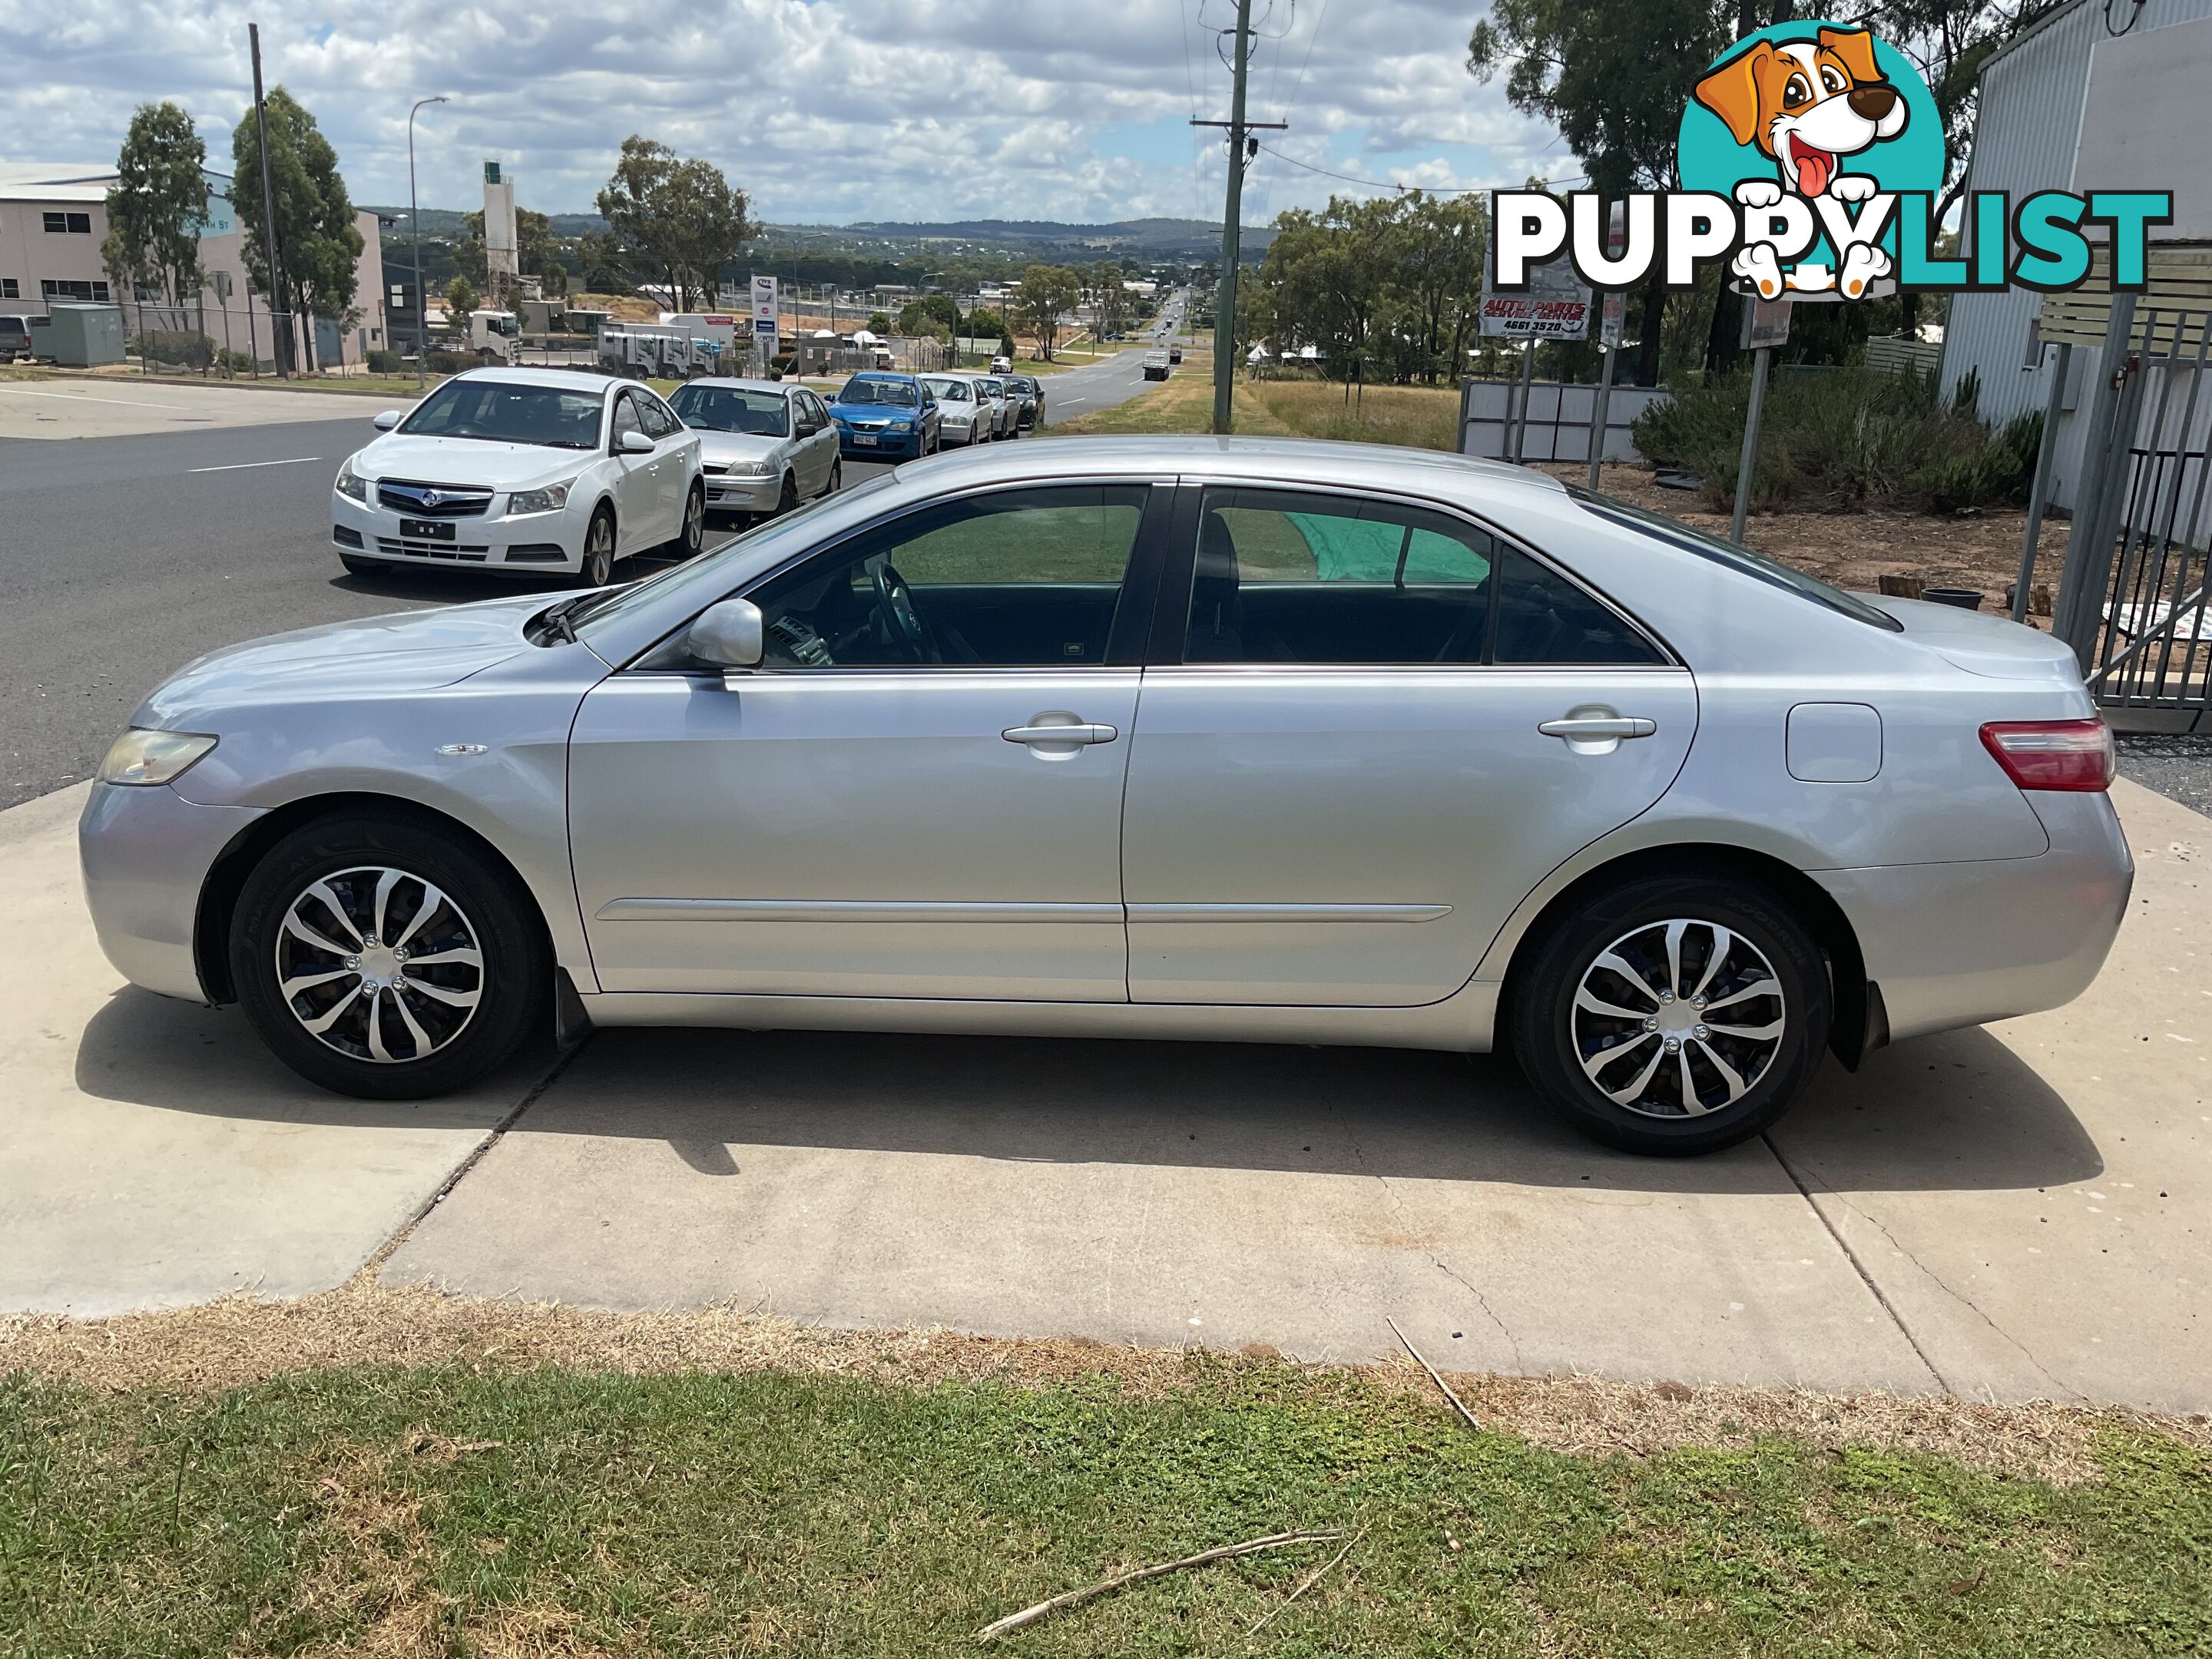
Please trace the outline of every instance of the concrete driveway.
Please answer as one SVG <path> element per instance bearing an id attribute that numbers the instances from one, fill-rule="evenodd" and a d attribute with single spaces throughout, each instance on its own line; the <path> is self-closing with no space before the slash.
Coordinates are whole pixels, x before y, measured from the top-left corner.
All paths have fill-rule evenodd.
<path id="1" fill-rule="evenodd" d="M 729 1302 L 839 1325 L 945 1324 L 971 1330 L 1231 1346 L 1264 1340 L 1302 1358 L 1362 1360 L 1390 1351 L 1387 1315 L 1451 1367 L 2118 1401 L 2166 1409 L 2212 1409 L 2212 966 L 2211 821 L 2124 781 L 2115 794 L 2141 866 L 2133 914 L 2100 984 L 2066 1011 L 1896 1047 L 1853 1078 L 1833 1068 L 1774 1135 L 1708 1160 L 1659 1163 L 1606 1153 L 1553 1124 L 1503 1062 L 1392 1051 L 696 1032 L 603 1032 L 556 1073 L 544 1053 L 466 1099 L 399 1106 L 345 1101 L 307 1089 L 264 1055 L 241 1021 L 122 988 L 97 954 L 76 891 L 73 789 L 0 814 L 0 910 L 28 947 L 0 954 L 0 1307 L 90 1314 L 198 1300 L 237 1286 L 293 1296 L 335 1284 L 379 1254 L 386 1281 L 625 1309 Z"/>
<path id="2" fill-rule="evenodd" d="M 228 428 L 335 420 L 358 415 L 365 420 L 380 408 L 411 406 L 413 397 L 374 400 L 347 392 L 276 390 L 222 383 L 165 382 L 148 376 L 61 377 L 33 381 L 0 381 L 0 439 L 56 439 L 113 436 L 210 428 Z"/>

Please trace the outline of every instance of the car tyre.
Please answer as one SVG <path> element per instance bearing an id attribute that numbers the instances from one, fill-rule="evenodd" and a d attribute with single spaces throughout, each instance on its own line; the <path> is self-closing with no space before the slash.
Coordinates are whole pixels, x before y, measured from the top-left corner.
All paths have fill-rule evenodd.
<path id="1" fill-rule="evenodd" d="M 342 553 L 340 558 L 342 565 L 349 574 L 358 577 L 379 577 L 389 573 L 391 567 L 387 562 Z"/>
<path id="2" fill-rule="evenodd" d="M 601 589 L 611 584 L 616 560 L 616 520 L 611 509 L 604 505 L 595 511 L 588 528 L 580 575 L 582 586 Z"/>
<path id="3" fill-rule="evenodd" d="M 774 515 L 779 517 L 795 510 L 799 501 L 794 474 L 787 471 L 783 477 Z"/>
<path id="4" fill-rule="evenodd" d="M 697 556 L 703 548 L 705 504 L 703 485 L 694 483 L 688 494 L 682 524 L 678 535 L 659 550 L 665 556 L 678 560 L 688 560 Z"/>
<path id="5" fill-rule="evenodd" d="M 1778 1118 L 1810 1082 L 1828 1039 L 1832 1005 L 1826 967 L 1815 940 L 1790 908 L 1768 890 L 1749 883 L 1689 874 L 1638 878 L 1591 896 L 1552 929 L 1510 990 L 1511 1047 L 1531 1085 L 1584 1133 L 1622 1151 L 1681 1157 L 1719 1150 L 1760 1133 Z"/>
<path id="6" fill-rule="evenodd" d="M 842 489 L 842 459 L 835 459 L 830 470 L 824 489 L 822 493 L 824 496 L 834 495 Z"/>
<path id="7" fill-rule="evenodd" d="M 305 825 L 275 845 L 246 876 L 231 924 L 229 962 L 242 1011 L 273 1054 L 305 1079 L 336 1092 L 371 1099 L 416 1099 L 458 1091 L 507 1060 L 544 1018 L 550 1002 L 550 956 L 542 921 L 519 879 L 465 841 L 396 815 L 363 813 L 331 817 Z"/>

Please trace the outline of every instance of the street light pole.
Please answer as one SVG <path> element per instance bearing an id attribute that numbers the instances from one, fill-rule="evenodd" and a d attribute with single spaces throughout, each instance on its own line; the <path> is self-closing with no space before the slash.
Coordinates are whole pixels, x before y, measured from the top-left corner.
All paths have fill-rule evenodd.
<path id="1" fill-rule="evenodd" d="M 414 125 L 416 112 L 424 106 L 450 101 L 444 94 L 417 100 L 410 110 L 408 120 L 408 140 L 410 209 L 410 214 L 416 301 L 416 337 L 418 392 L 426 384 L 427 325 L 427 299 L 422 284 L 420 241 L 419 209 L 417 204 L 414 149 Z"/>

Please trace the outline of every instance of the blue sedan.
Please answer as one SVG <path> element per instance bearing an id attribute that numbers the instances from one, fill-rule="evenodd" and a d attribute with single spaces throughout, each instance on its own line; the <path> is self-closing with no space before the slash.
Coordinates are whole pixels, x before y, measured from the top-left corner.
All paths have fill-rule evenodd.
<path id="1" fill-rule="evenodd" d="M 848 459 L 906 459 L 933 453 L 939 447 L 941 422 L 936 400 L 918 378 L 911 374 L 871 371 L 853 375 L 828 405 L 837 428 L 841 454 Z"/>

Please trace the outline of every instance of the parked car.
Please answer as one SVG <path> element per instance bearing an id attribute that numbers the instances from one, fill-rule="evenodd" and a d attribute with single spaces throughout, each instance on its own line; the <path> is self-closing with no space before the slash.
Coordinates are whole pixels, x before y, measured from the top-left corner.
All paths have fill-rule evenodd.
<path id="1" fill-rule="evenodd" d="M 965 446 L 993 440 L 997 434 L 998 414 L 993 404 L 982 396 L 975 379 L 963 374 L 923 375 L 921 381 L 938 402 L 940 419 L 940 434 L 943 443 Z"/>
<path id="2" fill-rule="evenodd" d="M 24 314 L 0 314 L 0 362 L 33 360 L 34 356 L 30 316 Z"/>
<path id="3" fill-rule="evenodd" d="M 1014 404 L 1018 430 L 1034 428 L 1042 423 L 1044 404 L 1044 391 L 1039 377 L 1024 374 L 1015 374 L 1004 377 L 1009 397 Z"/>
<path id="4" fill-rule="evenodd" d="M 848 458 L 874 459 L 911 459 L 937 451 L 942 426 L 936 400 L 917 376 L 905 374 L 867 371 L 852 375 L 827 406 L 838 430 L 841 453 Z"/>
<path id="5" fill-rule="evenodd" d="M 975 377 L 979 391 L 988 402 L 993 413 L 993 438 L 1018 437 L 1018 410 L 1003 376 L 991 375 Z"/>
<path id="6" fill-rule="evenodd" d="M 2097 974 L 2125 909 L 2132 866 L 2107 790 L 2113 747 L 2063 642 L 2005 621 L 1934 604 L 1852 596 L 1735 546 L 1534 472 L 1428 452 L 1273 440 L 1128 437 L 972 453 L 895 471 L 628 587 L 384 616 L 215 650 L 143 702 L 101 764 L 80 830 L 88 906 L 107 957 L 134 983 L 193 1002 L 235 1003 L 280 1058 L 331 1090 L 386 1099 L 445 1093 L 500 1064 L 549 1016 L 563 1042 L 596 1024 L 1203 1038 L 1512 1051 L 1541 1096 L 1599 1139 L 1642 1152 L 1702 1152 L 1771 1124 L 1832 1048 L 1848 1066 L 1879 1044 L 2063 1004 Z"/>
<path id="7" fill-rule="evenodd" d="M 989 366 L 990 371 L 995 374 L 1011 373 L 1012 367 L 1012 359 L 1005 355 L 996 355 L 991 359 Z"/>
<path id="8" fill-rule="evenodd" d="M 374 418 L 383 434 L 341 464 L 331 494 L 332 540 L 348 572 L 371 575 L 395 564 L 434 564 L 529 575 L 578 574 L 586 586 L 606 586 L 619 562 L 654 548 L 689 558 L 702 547 L 704 496 L 699 439 L 652 390 L 583 372 L 498 368 L 472 370 L 444 382 L 410 413 L 387 410 Z"/>
<path id="9" fill-rule="evenodd" d="M 1182 348 L 1178 344 L 1171 344 L 1168 353 L 1169 362 L 1171 366 L 1182 364 L 1183 354 Z"/>
<path id="10" fill-rule="evenodd" d="M 1167 354 L 1156 351 L 1147 355 L 1143 364 L 1143 378 L 1146 380 L 1165 380 L 1170 378 L 1170 368 Z"/>
<path id="11" fill-rule="evenodd" d="M 744 379 L 704 378 L 690 381 L 672 392 L 668 405 L 686 426 L 699 433 L 708 512 L 757 515 L 791 511 L 802 499 L 834 493 L 842 483 L 838 435 L 827 410 L 814 392 L 800 386 Z"/>

